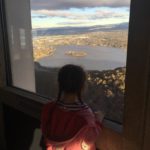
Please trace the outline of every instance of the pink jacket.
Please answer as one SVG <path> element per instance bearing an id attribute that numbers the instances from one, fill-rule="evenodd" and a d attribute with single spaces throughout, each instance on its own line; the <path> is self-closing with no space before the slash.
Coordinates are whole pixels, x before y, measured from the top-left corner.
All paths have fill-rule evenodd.
<path id="1" fill-rule="evenodd" d="M 41 128 L 44 139 L 44 143 L 46 147 L 46 150 L 95 150 L 95 141 L 97 137 L 100 133 L 101 128 L 101 124 L 96 118 L 94 114 L 90 108 L 86 105 L 84 105 L 86 106 L 81 108 L 80 106 L 78 110 L 70 110 L 67 108 L 65 109 L 55 102 L 50 102 L 44 106 L 42 113 L 41 122 Z"/>

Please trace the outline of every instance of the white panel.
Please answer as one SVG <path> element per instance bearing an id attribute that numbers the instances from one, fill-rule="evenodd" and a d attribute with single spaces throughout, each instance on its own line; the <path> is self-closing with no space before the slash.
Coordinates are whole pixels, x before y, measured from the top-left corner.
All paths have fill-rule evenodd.
<path id="1" fill-rule="evenodd" d="M 31 24 L 30 5 L 30 1 L 24 0 L 26 1 L 14 0 L 6 0 L 6 9 L 7 25 L 8 29 L 9 45 L 10 53 L 11 65 L 12 77 L 13 85 L 20 88 L 34 92 L 35 92 L 35 76 L 34 67 L 32 45 L 31 28 Z"/>

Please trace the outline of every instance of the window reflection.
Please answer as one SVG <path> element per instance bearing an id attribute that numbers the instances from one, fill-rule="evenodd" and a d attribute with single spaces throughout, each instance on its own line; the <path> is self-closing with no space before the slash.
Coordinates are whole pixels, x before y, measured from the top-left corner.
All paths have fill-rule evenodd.
<path id="1" fill-rule="evenodd" d="M 30 4 L 28 1 L 11 0 L 13 1 L 6 0 L 5 3 L 6 7 L 7 27 L 8 32 L 9 48 L 10 56 L 12 80 L 12 85 L 16 87 L 30 91 L 35 92 L 35 75 L 33 58 L 32 45 L 31 27 Z"/>

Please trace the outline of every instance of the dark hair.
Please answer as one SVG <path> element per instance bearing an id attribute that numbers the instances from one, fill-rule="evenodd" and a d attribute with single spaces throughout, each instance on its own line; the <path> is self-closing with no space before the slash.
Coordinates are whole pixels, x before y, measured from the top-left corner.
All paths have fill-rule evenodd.
<path id="1" fill-rule="evenodd" d="M 58 83 L 59 89 L 57 101 L 58 100 L 59 102 L 62 92 L 70 93 L 74 93 L 77 94 L 78 98 L 80 101 L 81 102 L 82 102 L 81 95 L 82 87 L 83 89 L 86 79 L 86 74 L 83 68 L 79 66 L 71 64 L 69 64 L 64 66 L 59 70 L 58 75 Z"/>

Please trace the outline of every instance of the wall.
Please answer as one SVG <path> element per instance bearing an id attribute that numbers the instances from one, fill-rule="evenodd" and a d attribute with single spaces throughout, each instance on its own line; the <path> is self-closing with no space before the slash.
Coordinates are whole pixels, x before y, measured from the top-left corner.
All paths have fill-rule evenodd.
<path id="1" fill-rule="evenodd" d="M 20 150 L 40 150 L 41 148 L 39 147 L 41 135 L 39 131 L 40 123 L 37 119 L 33 119 L 35 118 L 29 116 L 24 113 L 10 107 L 6 106 L 5 105 L 4 110 L 5 123 L 6 135 L 7 149 Z"/>

